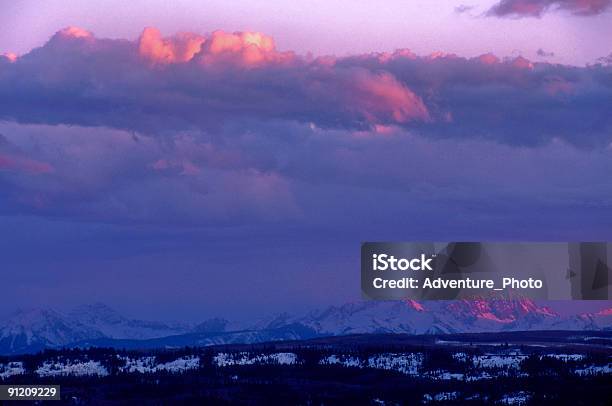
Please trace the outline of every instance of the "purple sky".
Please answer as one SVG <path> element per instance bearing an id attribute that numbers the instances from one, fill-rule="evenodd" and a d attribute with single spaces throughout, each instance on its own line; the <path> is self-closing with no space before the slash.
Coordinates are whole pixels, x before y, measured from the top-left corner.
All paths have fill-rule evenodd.
<path id="1" fill-rule="evenodd" d="M 421 55 L 439 51 L 469 56 L 492 52 L 500 56 L 522 56 L 540 60 L 581 65 L 609 55 L 612 51 L 610 43 L 601 39 L 612 37 L 612 13 L 608 7 L 594 15 L 574 17 L 572 4 L 610 4 L 609 0 L 564 0 L 557 2 L 549 0 L 511 0 L 503 3 L 533 3 L 537 5 L 529 10 L 541 11 L 539 17 L 510 14 L 501 18 L 486 16 L 497 1 L 428 0 L 375 2 L 364 0 L 257 1 L 193 0 L 150 0 L 86 2 L 75 0 L 20 1 L 0 0 L 0 52 L 24 53 L 44 42 L 61 27 L 74 25 L 87 28 L 101 37 L 136 39 L 144 26 L 155 26 L 165 34 L 188 31 L 202 34 L 219 29 L 227 31 L 259 31 L 275 37 L 280 50 L 294 50 L 300 53 L 331 54 L 340 55 L 408 48 Z M 545 58 L 537 55 L 540 48 L 551 55 Z"/>
<path id="2" fill-rule="evenodd" d="M 6 291 L 1 307 L 48 305 L 63 307 L 98 300 L 140 317 L 202 319 L 209 316 L 242 317 L 317 307 L 359 298 L 358 252 L 360 241 L 538 240 L 543 241 L 612 240 L 612 61 L 610 45 L 612 12 L 608 1 L 505 0 L 501 2 L 387 2 L 382 6 L 364 2 L 218 2 L 147 2 L 14 2 L 0 2 L 0 52 L 16 52 L 0 59 L 0 235 Z M 595 309 L 610 303 L 556 306 L 562 311 Z"/>

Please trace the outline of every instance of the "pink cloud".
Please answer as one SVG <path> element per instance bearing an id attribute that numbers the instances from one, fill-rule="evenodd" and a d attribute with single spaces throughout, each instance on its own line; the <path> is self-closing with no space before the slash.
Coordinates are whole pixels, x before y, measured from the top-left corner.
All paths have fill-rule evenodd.
<path id="1" fill-rule="evenodd" d="M 71 26 L 68 27 L 63 29 L 58 32 L 58 35 L 66 37 L 75 38 L 93 38 L 93 34 L 89 31 L 86 30 L 79 27 Z"/>
<path id="2" fill-rule="evenodd" d="M 55 169 L 47 163 L 38 161 L 23 157 L 4 154 L 0 154 L 0 170 L 6 170 L 23 172 L 35 175 L 48 173 L 52 173 Z"/>
<path id="3" fill-rule="evenodd" d="M 5 59 L 9 61 L 10 62 L 15 62 L 18 58 L 18 56 L 14 53 L 9 52 L 1 54 L 0 55 L 0 59 Z"/>
<path id="4" fill-rule="evenodd" d="M 492 65 L 496 64 L 500 62 L 500 60 L 498 57 L 491 53 L 487 53 L 487 54 L 480 55 L 478 58 L 479 61 L 486 65 Z"/>
<path id="5" fill-rule="evenodd" d="M 428 111 L 421 99 L 410 90 L 399 82 L 390 74 L 385 73 L 377 75 L 367 75 L 361 74 L 355 75 L 354 81 L 355 91 L 355 101 L 359 104 L 361 109 L 371 122 L 376 123 L 378 117 L 389 115 L 388 121 L 392 122 L 403 123 L 417 119 L 425 121 L 430 119 Z"/>
<path id="6" fill-rule="evenodd" d="M 203 36 L 191 33 L 183 33 L 167 38 L 162 38 L 158 29 L 147 27 L 143 32 L 138 40 L 138 49 L 141 56 L 154 62 L 161 63 L 172 63 L 185 62 L 189 61 L 200 51 L 205 40 Z"/>
<path id="7" fill-rule="evenodd" d="M 82 74 L 84 79 L 77 86 L 89 83 L 91 77 L 97 83 L 122 81 L 121 77 L 143 78 L 125 83 L 125 88 L 132 88 L 129 98 L 144 98 L 143 103 L 152 111 L 167 105 L 176 105 L 177 115 L 196 115 L 198 121 L 218 112 L 229 113 L 236 111 L 242 116 L 264 114 L 271 118 L 310 115 L 327 121 L 351 127 L 406 123 L 416 120 L 430 120 L 429 112 L 422 98 L 388 72 L 374 73 L 362 68 L 337 66 L 337 57 L 320 58 L 302 57 L 292 52 L 277 51 L 273 37 L 257 32 L 233 32 L 215 31 L 210 34 L 181 33 L 164 38 L 156 28 L 146 28 L 136 42 L 98 39 L 84 29 L 69 27 L 58 32 L 40 52 L 41 63 L 46 65 L 45 71 L 37 76 L 44 82 L 56 84 Z M 113 70 L 113 66 L 104 62 L 111 59 L 130 75 L 99 77 Z M 417 58 L 410 51 L 398 50 L 390 58 Z M 133 52 L 149 63 L 139 64 L 131 57 Z M 332 117 L 334 110 L 343 118 Z M 109 87 L 98 87 L 94 93 Z M 135 89 L 134 85 L 145 87 Z"/>
<path id="8" fill-rule="evenodd" d="M 532 62 L 525 58 L 521 56 L 519 56 L 512 60 L 512 66 L 519 69 L 533 69 L 534 66 Z"/>
<path id="9" fill-rule="evenodd" d="M 264 63 L 280 63 L 290 61 L 295 57 L 292 52 L 277 52 L 275 45 L 274 40 L 270 37 L 258 32 L 246 32 L 226 33 L 222 31 L 215 31 L 204 45 L 204 51 L 200 56 L 200 62 L 205 63 L 214 63 L 220 60 L 228 60 L 236 62 L 246 67 L 258 66 Z"/>
<path id="10" fill-rule="evenodd" d="M 442 59 L 454 59 L 459 57 L 456 54 L 452 53 L 448 53 L 441 51 L 435 51 L 433 52 L 426 57 L 431 60 Z"/>
<path id="11" fill-rule="evenodd" d="M 227 33 L 223 31 L 215 31 L 208 37 L 192 33 L 182 33 L 169 37 L 162 37 L 160 32 L 154 28 L 148 27 L 143 32 L 138 40 L 138 49 L 141 56 L 156 63 L 182 63 L 196 60 L 200 63 L 209 65 L 223 62 L 248 67 L 259 66 L 265 62 L 276 63 L 289 61 L 294 58 L 293 52 L 277 52 L 273 38 L 257 32 L 243 32 Z"/>
<path id="12" fill-rule="evenodd" d="M 169 159 L 161 158 L 154 162 L 151 166 L 154 170 L 162 172 L 166 172 L 170 173 L 177 172 L 181 175 L 192 176 L 198 175 L 201 171 L 199 167 L 189 160 L 185 159 Z"/>
<path id="13" fill-rule="evenodd" d="M 213 132 L 247 123 L 288 122 L 324 129 L 340 129 L 375 134 L 377 128 L 409 128 L 434 136 L 484 136 L 504 142 L 527 144 L 545 142 L 553 136 L 586 145 L 609 144 L 605 111 L 608 107 L 608 87 L 602 86 L 603 66 L 578 68 L 542 63 L 534 63 L 522 57 L 501 60 L 491 53 L 468 59 L 444 52 L 420 57 L 407 50 L 339 57 L 333 56 L 315 58 L 277 50 L 272 38 L 261 33 L 216 31 L 205 35 L 184 33 L 164 38 L 156 29 L 148 28 L 137 41 L 98 39 L 85 30 L 70 28 L 59 32 L 48 43 L 18 59 L 18 63 L 1 63 L 0 68 L 0 99 L 6 119 L 29 123 L 63 124 L 110 127 L 149 134 L 198 131 Z M 559 95 L 571 91 L 575 97 L 558 104 Z M 215 156 L 221 166 L 237 158 Z M 201 161 L 186 154 L 186 158 L 199 167 Z M 31 94 L 39 95 L 38 102 L 32 103 Z M 147 162 L 164 157 L 156 155 Z"/>

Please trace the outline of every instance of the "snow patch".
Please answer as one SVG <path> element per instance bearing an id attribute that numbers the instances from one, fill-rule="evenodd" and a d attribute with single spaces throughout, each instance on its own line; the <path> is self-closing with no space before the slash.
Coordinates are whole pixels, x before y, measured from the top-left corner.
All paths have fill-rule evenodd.
<path id="1" fill-rule="evenodd" d="M 372 368 L 390 370 L 398 371 L 407 375 L 418 375 L 418 370 L 421 366 L 423 362 L 423 354 L 409 353 L 407 354 L 382 354 L 369 357 L 367 364 L 368 367 Z"/>
<path id="2" fill-rule="evenodd" d="M 220 353 L 215 356 L 212 362 L 221 367 L 236 365 L 272 364 L 287 365 L 293 365 L 297 363 L 297 354 L 284 352 L 278 353 L 256 355 L 245 352 L 239 353 Z"/>
<path id="3" fill-rule="evenodd" d="M 5 379 L 16 375 L 20 375 L 25 373 L 25 369 L 22 362 L 10 362 L 6 364 L 0 364 L 0 379 Z"/>
<path id="4" fill-rule="evenodd" d="M 341 365 L 345 367 L 370 368 L 396 371 L 408 375 L 416 375 L 423 362 L 423 355 L 419 353 L 408 353 L 402 354 L 386 353 L 370 356 L 367 360 L 361 360 L 359 357 L 346 355 L 330 355 L 320 360 L 318 364 L 325 365 Z"/>
<path id="5" fill-rule="evenodd" d="M 580 354 L 548 354 L 546 356 L 558 359 L 564 361 L 562 362 L 575 361 L 580 361 L 584 359 L 586 355 Z"/>
<path id="6" fill-rule="evenodd" d="M 433 401 L 439 402 L 444 401 L 450 401 L 458 399 L 459 393 L 455 391 L 453 392 L 441 392 L 433 395 L 427 394 L 423 395 L 423 403 L 429 403 Z"/>
<path id="7" fill-rule="evenodd" d="M 612 374 L 612 363 L 609 363 L 609 364 L 601 366 L 590 366 L 586 368 L 580 369 L 576 369 L 574 372 L 580 376 L 595 375 L 603 374 L 604 375 Z"/>
<path id="8" fill-rule="evenodd" d="M 200 362 L 200 358 L 195 356 L 188 356 L 176 359 L 176 360 L 165 363 L 156 363 L 156 358 L 151 356 L 149 357 L 134 358 L 124 357 L 117 357 L 125 361 L 125 365 L 119 369 L 123 372 L 134 373 L 134 372 L 145 373 L 151 373 L 159 371 L 176 372 L 183 372 L 185 371 L 199 368 Z"/>
<path id="9" fill-rule="evenodd" d="M 45 361 L 41 366 L 37 368 L 36 372 L 40 377 L 55 376 L 101 376 L 99 377 L 110 375 L 106 368 L 97 361 L 93 361 L 77 361 L 55 362 Z"/>
<path id="10" fill-rule="evenodd" d="M 528 357 L 525 355 L 484 355 L 480 356 L 474 356 L 473 363 L 475 367 L 485 369 L 502 368 L 519 369 L 522 361 Z"/>
<path id="11" fill-rule="evenodd" d="M 531 396 L 527 392 L 522 391 L 518 392 L 504 395 L 501 400 L 495 403 L 506 405 L 526 405 L 529 400 Z"/>

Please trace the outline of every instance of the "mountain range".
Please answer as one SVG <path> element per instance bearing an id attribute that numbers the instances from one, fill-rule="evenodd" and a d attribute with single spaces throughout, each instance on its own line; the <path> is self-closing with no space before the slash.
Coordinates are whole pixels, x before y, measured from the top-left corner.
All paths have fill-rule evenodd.
<path id="1" fill-rule="evenodd" d="M 81 306 L 65 314 L 49 309 L 20 310 L 0 323 L 0 354 L 13 354 L 34 352 L 49 348 L 98 346 L 122 348 L 164 348 L 306 339 L 314 337 L 387 333 L 410 334 L 445 334 L 469 332 L 492 332 L 545 330 L 612 331 L 612 308 L 593 313 L 563 316 L 526 298 L 504 298 L 500 299 L 448 301 L 369 301 L 357 302 L 315 310 L 303 315 L 292 315 L 285 313 L 248 323 L 236 323 L 220 318 L 209 319 L 197 325 L 182 323 L 168 323 L 129 319 L 103 304 Z"/>

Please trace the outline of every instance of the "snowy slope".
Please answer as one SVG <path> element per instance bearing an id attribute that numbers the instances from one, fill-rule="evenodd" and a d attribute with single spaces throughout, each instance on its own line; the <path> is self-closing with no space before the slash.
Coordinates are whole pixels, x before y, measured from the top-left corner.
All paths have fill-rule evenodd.
<path id="1" fill-rule="evenodd" d="M 148 339 L 183 334 L 191 330 L 189 325 L 170 325 L 163 323 L 127 319 L 105 305 L 96 304 L 79 307 L 67 314 L 47 309 L 41 309 L 21 310 L 13 314 L 6 320 L 0 321 L 0 354 L 5 354 L 25 352 L 33 352 L 48 348 L 60 347 L 79 342 L 106 338 L 119 339 Z"/>
<path id="2" fill-rule="evenodd" d="M 560 330 L 603 330 L 612 331 L 612 308 L 608 308 L 595 313 L 585 313 L 560 320 L 556 325 Z"/>
<path id="3" fill-rule="evenodd" d="M 64 315 L 52 310 L 36 309 L 18 311 L 9 317 L 9 319 L 0 324 L 0 353 L 27 352 L 37 351 L 44 348 L 62 346 L 79 340 L 102 338 L 103 334 Z"/>
<path id="4" fill-rule="evenodd" d="M 173 335 L 184 334 L 190 330 L 190 326 L 177 324 L 173 325 L 157 322 L 128 319 L 109 307 L 103 304 L 97 303 L 98 304 L 88 305 L 78 307 L 68 314 L 71 319 L 76 321 L 100 332 L 104 337 L 122 339 L 145 339 L 156 338 Z"/>
<path id="5" fill-rule="evenodd" d="M 562 316 L 545 306 L 538 306 L 533 300 L 518 297 L 481 300 L 430 301 L 418 302 L 410 300 L 404 301 L 377 301 L 349 303 L 311 312 L 303 316 L 293 316 L 282 314 L 274 318 L 259 322 L 252 326 L 252 330 L 265 330 L 276 329 L 291 325 L 300 325 L 312 330 L 319 335 L 342 335 L 368 333 L 436 334 L 470 332 L 490 332 L 544 330 L 612 330 L 612 309 L 569 317 Z"/>
<path id="6" fill-rule="evenodd" d="M 285 313 L 244 324 L 233 323 L 223 319 L 210 319 L 194 327 L 129 319 L 101 304 L 80 307 L 66 315 L 50 310 L 35 310 L 18 312 L 5 322 L 0 322 L 0 354 L 37 351 L 41 349 L 66 346 L 114 346 L 136 348 L 195 346 L 287 340 L 297 340 L 323 336 L 336 336 L 354 334 L 394 333 L 411 334 L 438 334 L 472 332 L 490 332 L 556 330 L 612 330 L 612 308 L 598 312 L 567 317 L 561 316 L 545 306 L 539 306 L 531 300 L 523 298 L 500 299 L 485 300 L 427 301 L 378 301 L 356 302 L 313 311 L 303 315 L 293 315 Z"/>
<path id="7" fill-rule="evenodd" d="M 333 306 L 326 309 L 312 312 L 302 317 L 287 320 L 291 323 L 297 323 L 308 327 L 322 335 L 341 335 L 367 333 L 403 333 L 416 334 L 439 333 L 447 332 L 436 323 L 436 315 L 424 309 L 422 305 L 413 301 L 404 302 L 400 301 L 378 302 L 362 302 L 350 303 L 340 306 Z M 273 326 L 281 328 L 282 325 L 275 321 Z"/>

